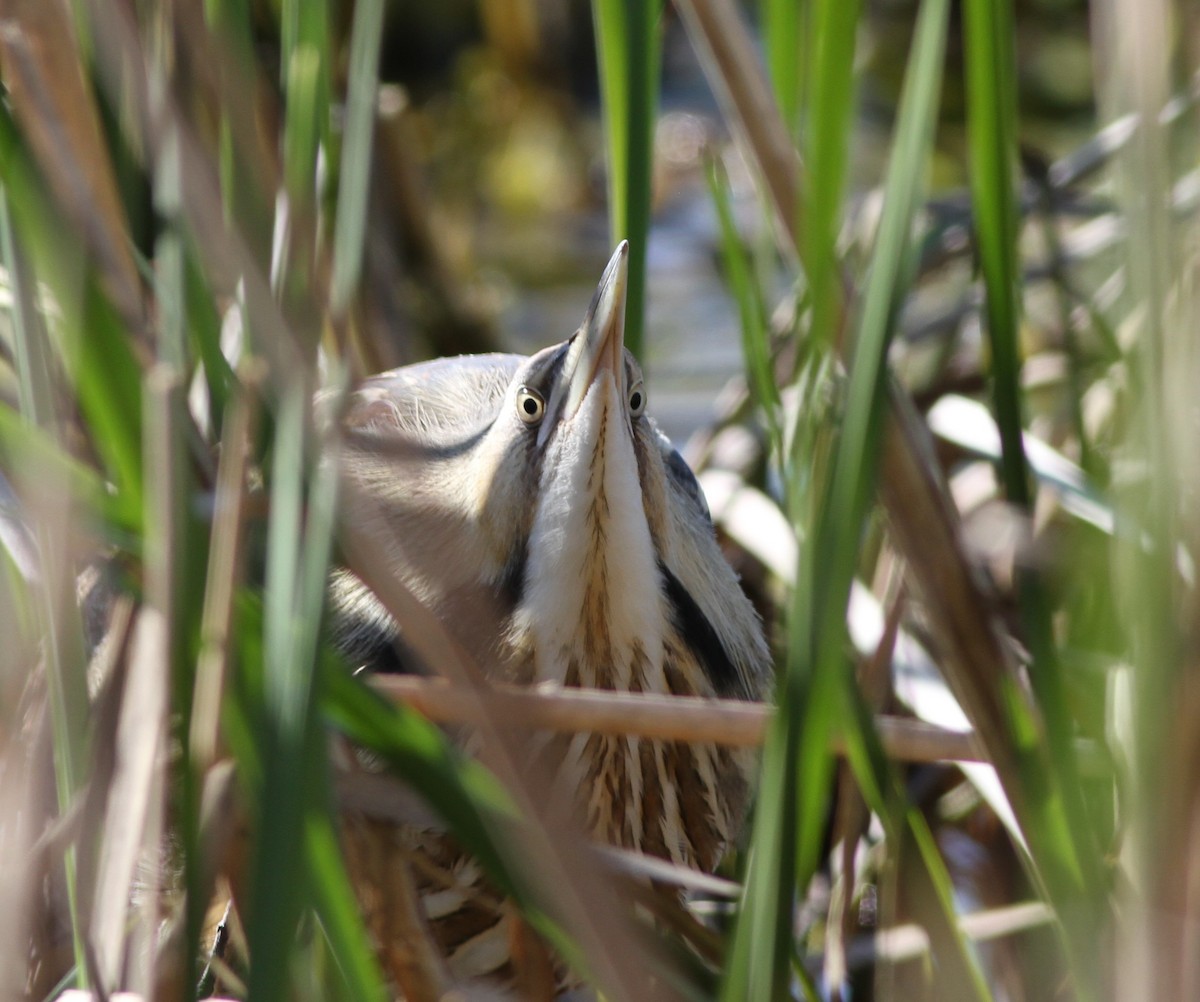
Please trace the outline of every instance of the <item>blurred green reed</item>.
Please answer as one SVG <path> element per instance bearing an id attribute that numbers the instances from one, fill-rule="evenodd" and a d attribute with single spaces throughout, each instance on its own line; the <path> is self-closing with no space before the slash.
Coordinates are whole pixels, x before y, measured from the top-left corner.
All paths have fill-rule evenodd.
<path id="1" fill-rule="evenodd" d="M 879 755 L 877 736 L 858 730 L 869 716 L 854 712 L 857 698 L 843 652 L 846 642 L 845 608 L 857 566 L 861 525 L 867 514 L 887 396 L 887 351 L 906 284 L 913 270 L 913 218 L 919 207 L 935 122 L 947 27 L 948 4 L 924 3 L 896 124 L 896 137 L 884 190 L 885 199 L 854 345 L 841 427 L 826 481 L 815 486 L 820 496 L 801 501 L 811 519 L 798 528 L 806 542 L 788 623 L 789 645 L 778 698 L 780 712 L 767 739 L 743 905 L 724 982 L 724 998 L 773 998 L 788 993 L 793 950 L 793 887 L 808 885 L 818 867 L 832 776 L 830 738 L 837 730 L 851 735 L 852 761 L 872 808 L 883 809 L 890 799 L 891 778 Z M 815 102 L 844 90 L 845 79 L 815 80 L 808 93 Z M 831 239 L 824 242 L 826 282 L 839 282 Z M 841 120 L 840 145 L 847 146 L 849 120 L 839 108 L 829 112 Z M 904 824 L 905 806 L 899 800 L 899 814 L 884 810 L 885 822 Z M 845 180 L 831 179 L 820 186 L 827 196 L 840 190 Z M 828 212 L 806 216 L 808 226 L 827 226 Z M 978 971 L 972 980 L 980 998 L 989 996 Z M 831 59 L 824 71 L 841 76 L 846 66 Z M 828 315 L 815 305 L 828 294 L 813 297 L 813 319 Z M 831 350 L 827 332 L 820 350 Z M 926 858 L 940 868 L 935 851 Z M 734 235 L 725 228 L 727 244 Z"/>

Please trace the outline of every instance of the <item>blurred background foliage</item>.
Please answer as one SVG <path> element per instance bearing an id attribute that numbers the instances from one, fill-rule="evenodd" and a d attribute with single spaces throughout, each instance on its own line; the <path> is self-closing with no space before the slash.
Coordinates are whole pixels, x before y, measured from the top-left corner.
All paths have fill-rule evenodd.
<path id="1" fill-rule="evenodd" d="M 1196 997 L 1197 773 L 1196 410 L 1196 89 L 1200 20 L 1192 4 L 1167 0 L 761 0 L 444 2 L 5 0 L 0 4 L 0 253 L 6 273 L 0 346 L 0 552 L 0 998 L 40 1000 L 123 987 L 159 997 L 387 998 L 397 968 L 377 951 L 380 906 L 354 886 L 339 844 L 357 845 L 342 816 L 367 795 L 340 742 L 348 738 L 399 778 L 372 824 L 435 817 L 470 849 L 538 933 L 608 998 L 1078 999 Z M 613 244 L 628 234 L 646 305 L 630 300 L 655 415 L 701 474 L 724 544 L 771 629 L 780 679 L 753 825 L 716 882 L 656 871 L 660 884 L 689 888 L 685 906 L 575 846 L 507 755 L 500 702 L 478 707 L 489 767 L 465 761 L 429 721 L 348 676 L 318 632 L 329 563 L 346 561 L 383 589 L 367 543 L 337 521 L 330 441 L 309 403 L 368 373 L 438 354 L 541 348 L 573 331 Z M 462 682 L 443 628 L 401 591 L 387 601 L 427 661 Z"/>

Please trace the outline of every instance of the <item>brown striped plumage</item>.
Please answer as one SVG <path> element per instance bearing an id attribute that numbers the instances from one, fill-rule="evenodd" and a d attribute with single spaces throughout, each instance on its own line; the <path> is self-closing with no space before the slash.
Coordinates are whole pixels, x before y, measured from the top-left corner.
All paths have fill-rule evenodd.
<path id="1" fill-rule="evenodd" d="M 395 572 L 440 615 L 462 644 L 495 680 L 699 696 L 762 698 L 770 669 L 760 623 L 721 555 L 695 478 L 645 413 L 645 391 L 637 364 L 621 346 L 626 250 L 622 244 L 606 271 L 583 326 L 571 339 L 530 357 L 492 355 L 427 363 L 375 377 L 357 392 L 344 421 L 346 468 L 361 495 L 349 514 L 384 546 Z M 598 839 L 707 871 L 713 869 L 738 830 L 745 809 L 751 764 L 745 753 L 703 745 L 578 734 L 535 737 L 532 753 L 553 764 L 554 784 L 573 795 L 587 827 Z M 457 982 L 486 974 L 512 975 L 512 952 L 524 950 L 521 926 L 508 904 L 489 890 L 476 865 L 437 833 L 352 819 L 346 823 L 347 852 L 388 967 L 403 986 L 417 945 L 393 942 L 414 922 L 426 929 L 447 958 L 446 975 Z M 402 637 L 362 583 L 345 572 L 334 583 L 337 639 L 358 666 L 408 669 Z M 397 921 L 387 918 L 389 885 L 396 902 L 416 901 Z"/>

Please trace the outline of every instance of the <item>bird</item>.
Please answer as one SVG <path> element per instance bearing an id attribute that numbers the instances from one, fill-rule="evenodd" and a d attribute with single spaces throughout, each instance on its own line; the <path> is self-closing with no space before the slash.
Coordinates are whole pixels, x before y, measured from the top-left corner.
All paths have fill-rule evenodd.
<path id="1" fill-rule="evenodd" d="M 580 326 L 571 336 L 530 356 L 500 353 L 437 359 L 369 377 L 352 393 L 340 419 L 342 472 L 355 487 L 345 512 L 384 553 L 387 567 L 438 616 L 492 682 L 749 700 L 764 699 L 773 673 L 763 624 L 720 549 L 708 507 L 695 475 L 650 415 L 648 390 L 639 363 L 624 345 L 629 248 L 623 241 L 611 256 Z M 556 782 L 573 791 L 584 827 L 595 839 L 710 873 L 736 837 L 747 809 L 754 765 L 750 752 L 715 746 L 570 733 L 553 739 Z M 395 832 L 397 851 L 424 859 L 413 877 L 431 934 L 457 979 L 502 975 L 509 960 L 501 920 L 504 910 L 473 865 L 436 834 Z M 363 581 L 344 568 L 331 581 L 332 639 L 356 671 L 414 671 L 414 658 L 395 622 Z"/>

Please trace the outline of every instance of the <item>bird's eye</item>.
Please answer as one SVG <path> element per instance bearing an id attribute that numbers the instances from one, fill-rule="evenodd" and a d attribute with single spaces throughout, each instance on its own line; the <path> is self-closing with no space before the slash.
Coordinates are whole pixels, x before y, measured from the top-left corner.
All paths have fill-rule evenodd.
<path id="1" fill-rule="evenodd" d="M 521 386 L 517 392 L 516 401 L 518 414 L 522 421 L 528 424 L 536 424 L 542 420 L 545 412 L 545 400 L 539 392 L 527 386 Z"/>
<path id="2" fill-rule="evenodd" d="M 646 394 L 643 386 L 639 382 L 632 390 L 629 397 L 629 406 L 630 412 L 633 417 L 639 417 L 644 413 L 646 402 Z"/>

